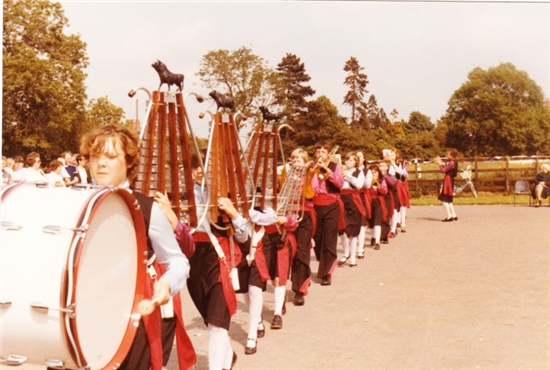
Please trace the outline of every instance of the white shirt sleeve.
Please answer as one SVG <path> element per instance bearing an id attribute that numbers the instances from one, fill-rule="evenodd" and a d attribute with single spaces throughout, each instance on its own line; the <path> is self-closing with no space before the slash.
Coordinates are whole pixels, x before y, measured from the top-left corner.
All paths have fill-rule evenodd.
<path id="1" fill-rule="evenodd" d="M 175 238 L 172 227 L 157 203 L 153 203 L 149 228 L 149 237 L 158 262 L 166 265 L 166 272 L 160 279 L 169 282 L 171 295 L 178 293 L 184 285 L 186 280 L 189 276 L 189 271 L 190 267 L 188 259 L 182 252 Z"/>

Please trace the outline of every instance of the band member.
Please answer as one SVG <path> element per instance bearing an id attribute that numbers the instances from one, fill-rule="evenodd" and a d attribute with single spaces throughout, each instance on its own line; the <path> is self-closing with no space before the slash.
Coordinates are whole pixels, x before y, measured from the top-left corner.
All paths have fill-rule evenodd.
<path id="1" fill-rule="evenodd" d="M 293 233 L 296 240 L 297 247 L 296 254 L 293 260 L 291 272 L 292 288 L 295 294 L 293 301 L 294 305 L 299 306 L 304 305 L 305 301 L 304 296 L 308 295 L 308 289 L 311 282 L 311 276 L 310 259 L 312 243 L 311 242 L 315 227 L 315 213 L 313 205 L 313 190 L 311 184 L 313 172 L 309 167 L 306 173 L 305 184 L 303 194 L 305 199 L 302 219 L 299 223 L 297 228 Z M 310 162 L 308 154 L 303 148 L 297 148 L 291 154 L 291 160 L 293 165 L 306 165 Z"/>
<path id="2" fill-rule="evenodd" d="M 316 214 L 316 229 L 314 237 L 315 245 L 314 250 L 316 257 L 319 261 L 318 276 L 321 280 L 321 285 L 326 286 L 331 285 L 331 279 L 337 260 L 337 253 L 338 231 L 343 207 L 340 198 L 340 190 L 343 185 L 343 180 L 341 170 L 339 165 L 330 161 L 329 154 L 332 147 L 327 142 L 321 141 L 315 145 L 315 150 L 316 162 L 314 166 L 316 173 L 312 178 L 312 185 L 314 192 L 314 207 Z"/>
<path id="3" fill-rule="evenodd" d="M 391 151 L 389 156 L 385 158 L 388 168 L 386 175 L 388 177 L 387 181 L 389 189 L 391 193 L 392 209 L 392 214 L 390 222 L 390 237 L 394 239 L 397 235 L 397 226 L 400 217 L 399 212 L 401 207 L 401 203 L 398 194 L 398 181 L 396 177 L 397 174 L 395 170 L 395 160 L 396 156 L 394 151 Z"/>
<path id="4" fill-rule="evenodd" d="M 442 188 L 438 198 L 441 201 L 447 216 L 442 222 L 448 222 L 457 221 L 458 219 L 453 206 L 454 188 L 454 180 L 458 173 L 458 162 L 456 158 L 458 153 L 456 149 L 452 148 L 447 151 L 447 156 L 450 160 L 445 164 L 441 158 L 437 157 L 435 161 L 439 166 L 440 172 L 445 174 Z"/>
<path id="5" fill-rule="evenodd" d="M 349 258 L 351 268 L 357 266 L 356 258 L 358 243 L 358 237 L 360 233 L 362 219 L 366 214 L 358 191 L 364 186 L 364 173 L 358 169 L 358 158 L 356 154 L 352 153 L 348 153 L 345 157 L 345 166 L 342 172 L 344 182 L 341 191 L 341 198 L 344 205 L 344 214 L 345 228 L 341 233 L 341 240 L 343 247 L 343 255 L 338 262 L 338 266 L 344 266 Z"/>
<path id="6" fill-rule="evenodd" d="M 364 246 L 366 234 L 366 230 L 368 225 L 368 220 L 371 214 L 371 203 L 368 190 L 367 181 L 367 177 L 370 176 L 370 180 L 369 185 L 372 180 L 372 174 L 366 165 L 364 155 L 362 151 L 357 151 L 356 154 L 358 158 L 359 162 L 358 169 L 364 173 L 365 179 L 363 187 L 359 190 L 360 198 L 366 213 L 364 217 L 362 217 L 360 233 L 359 234 L 358 239 L 357 258 L 360 259 L 364 258 Z"/>
<path id="7" fill-rule="evenodd" d="M 369 169 L 373 179 L 367 178 L 367 184 L 371 202 L 371 216 L 368 221 L 371 229 L 371 236 L 372 234 L 371 244 L 375 250 L 379 250 L 383 223 L 388 218 L 386 204 L 384 196 L 388 191 L 386 182 L 378 164 L 371 165 Z"/>
<path id="8" fill-rule="evenodd" d="M 177 356 L 180 370 L 187 370 L 189 363 L 193 364 L 197 361 L 194 352 L 190 353 L 185 350 L 187 348 L 194 348 L 185 330 L 180 292 L 172 297 L 172 301 L 161 308 L 167 307 L 167 309 L 161 309 L 162 322 L 163 366 L 167 366 L 175 336 L 177 347 Z M 169 221 L 181 250 L 189 260 L 194 252 L 195 246 L 190 227 L 182 222 L 174 212 L 168 196 L 157 191 L 154 196 L 154 200 L 159 204 L 164 214 Z M 153 264 L 157 276 L 161 276 L 164 272 L 163 267 L 156 263 Z M 189 357 L 192 353 L 193 357 Z"/>
<path id="9" fill-rule="evenodd" d="M 232 238 L 237 242 L 244 243 L 248 237 L 247 220 L 242 217 L 232 203 L 230 199 L 221 197 L 216 205 L 220 211 L 228 216 L 230 224 L 224 225 L 225 231 L 210 226 L 209 222 L 206 218 L 193 235 L 195 243 L 195 251 L 190 260 L 190 270 L 188 284 L 188 291 L 194 303 L 207 326 L 209 335 L 208 350 L 209 370 L 232 369 L 236 361 L 237 357 L 231 346 L 230 339 L 228 333 L 232 316 L 236 311 L 237 304 L 236 295 L 229 272 L 232 266 L 227 265 L 231 262 L 233 256 L 236 265 L 240 263 L 241 254 L 239 248 L 233 245 Z M 192 162 L 195 191 L 195 202 L 199 211 L 204 210 L 206 198 L 206 186 L 203 182 L 203 174 L 196 157 Z M 234 236 L 229 236 L 229 229 L 234 230 Z"/>
<path id="10" fill-rule="evenodd" d="M 399 210 L 399 223 L 401 228 L 401 232 L 406 232 L 406 209 L 410 207 L 410 197 L 408 181 L 408 175 L 407 166 L 401 154 L 398 150 L 394 149 L 393 151 L 395 154 L 395 162 L 393 168 L 395 172 L 395 176 L 397 180 L 397 185 L 398 195 L 400 202 L 401 206 Z"/>
<path id="11" fill-rule="evenodd" d="M 155 260 L 166 268 L 166 272 L 159 278 L 155 280 L 150 278 L 146 286 L 146 298 L 153 298 L 159 306 L 166 304 L 172 296 L 178 293 L 183 286 L 189 274 L 189 263 L 187 259 L 182 253 L 174 236 L 170 224 L 160 208 L 153 199 L 133 191 L 143 213 L 147 234 L 147 241 L 149 256 L 155 256 Z M 127 129 L 119 126 L 107 125 L 87 135 L 83 140 L 81 147 L 81 152 L 89 161 L 91 174 L 96 184 L 113 186 L 129 189 L 130 182 L 136 178 L 139 162 L 139 138 Z M 163 355 L 159 320 L 160 319 L 158 307 L 153 314 L 142 318 L 136 336 L 129 352 L 119 369 L 150 369 L 158 370 L 162 369 Z M 189 355 L 191 362 L 185 365 L 189 367 L 194 364 L 194 352 Z M 171 349 L 172 343 L 164 343 L 166 348 Z"/>
<path id="12" fill-rule="evenodd" d="M 380 174 L 383 178 L 386 185 L 387 191 L 383 196 L 384 202 L 385 207 L 387 212 L 387 215 L 382 222 L 381 233 L 381 240 L 380 238 L 382 244 L 389 244 L 389 238 L 391 235 L 391 218 L 393 217 L 394 209 L 394 202 L 393 193 L 395 186 L 395 180 L 387 173 L 389 165 L 389 161 L 383 160 L 379 163 L 378 167 Z"/>
<path id="13" fill-rule="evenodd" d="M 271 280 L 274 287 L 274 311 L 271 329 L 283 329 L 282 316 L 285 312 L 286 290 L 286 283 L 288 279 L 291 259 L 296 249 L 293 236 L 288 233 L 281 233 L 279 227 L 288 228 L 288 231 L 295 229 L 297 225 L 285 217 L 277 216 L 274 210 L 268 206 L 264 211 L 250 210 L 250 221 L 254 224 L 255 230 L 248 242 L 243 245 L 243 251 L 247 252 L 246 258 L 239 266 L 239 279 L 241 287 L 240 293 L 248 293 L 245 297 L 249 307 L 249 329 L 245 353 L 249 355 L 257 353 L 257 338 L 262 337 L 265 333 L 262 316 L 263 298 L 263 293 L 266 289 L 267 281 Z"/>

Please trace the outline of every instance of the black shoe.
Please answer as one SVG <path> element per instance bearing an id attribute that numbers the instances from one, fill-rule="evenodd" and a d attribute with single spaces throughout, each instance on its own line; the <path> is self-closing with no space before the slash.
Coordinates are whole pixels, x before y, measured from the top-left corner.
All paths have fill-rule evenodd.
<path id="1" fill-rule="evenodd" d="M 443 222 L 452 222 L 453 220 L 452 216 L 451 218 L 446 218 L 441 221 Z"/>
<path id="2" fill-rule="evenodd" d="M 386 239 L 384 239 L 380 241 L 382 242 L 380 243 L 385 244 L 389 244 L 389 241 Z"/>
<path id="3" fill-rule="evenodd" d="M 271 329 L 274 330 L 282 329 L 283 324 L 282 321 L 282 317 L 279 315 L 274 315 L 271 325 Z"/>
<path id="4" fill-rule="evenodd" d="M 295 298 L 294 296 L 293 302 L 295 306 L 301 306 L 305 304 L 305 302 L 303 294 L 299 293 L 296 293 Z"/>
<path id="5" fill-rule="evenodd" d="M 390 232 L 390 238 L 394 238 L 398 235 L 392 232 L 391 234 Z"/>
<path id="6" fill-rule="evenodd" d="M 251 355 L 256 353 L 257 351 L 257 339 L 249 338 L 248 337 L 247 341 L 254 341 L 255 343 L 254 347 L 250 347 L 247 345 L 244 352 L 247 355 Z"/>
<path id="7" fill-rule="evenodd" d="M 259 328 L 257 330 L 257 338 L 263 338 L 265 335 L 265 327 L 263 323 L 263 315 L 261 319 L 262 320 L 259 324 Z M 261 328 L 260 326 L 261 324 Z"/>
<path id="8" fill-rule="evenodd" d="M 451 220 L 455 221 L 458 221 L 458 217 L 455 217 Z"/>
<path id="9" fill-rule="evenodd" d="M 401 230 L 402 233 L 405 233 L 406 232 L 406 228 L 404 227 L 402 227 Z"/>
<path id="10" fill-rule="evenodd" d="M 379 250 L 380 248 L 380 244 L 378 243 L 376 243 L 374 247 L 375 250 Z"/>
<path id="11" fill-rule="evenodd" d="M 331 284 L 331 280 L 328 278 L 323 278 L 321 282 L 321 285 L 324 286 L 330 286 Z"/>

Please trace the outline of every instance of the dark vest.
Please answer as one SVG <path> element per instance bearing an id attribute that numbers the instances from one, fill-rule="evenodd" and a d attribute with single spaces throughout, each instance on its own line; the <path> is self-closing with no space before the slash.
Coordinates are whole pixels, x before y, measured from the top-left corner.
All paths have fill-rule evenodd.
<path id="1" fill-rule="evenodd" d="M 453 169 L 449 172 L 450 176 L 454 178 L 458 175 L 458 160 L 453 160 L 453 161 L 455 165 Z"/>
<path id="2" fill-rule="evenodd" d="M 340 189 L 334 185 L 331 181 L 326 180 L 326 183 L 327 193 L 340 193 Z M 331 162 L 328 166 L 329 169 L 334 172 L 335 171 L 337 167 L 337 163 Z"/>
<path id="3" fill-rule="evenodd" d="M 154 251 L 148 234 L 151 216 L 152 209 L 154 201 L 154 199 L 143 194 L 135 191 L 132 194 L 137 200 L 141 210 L 144 220 L 146 232 L 147 240 L 147 245 L 148 259 L 154 255 Z"/>
<path id="4" fill-rule="evenodd" d="M 362 171 L 357 169 L 352 173 L 353 178 L 354 177 L 358 177 L 359 175 Z M 354 189 L 358 189 L 353 185 L 350 181 L 350 187 Z"/>

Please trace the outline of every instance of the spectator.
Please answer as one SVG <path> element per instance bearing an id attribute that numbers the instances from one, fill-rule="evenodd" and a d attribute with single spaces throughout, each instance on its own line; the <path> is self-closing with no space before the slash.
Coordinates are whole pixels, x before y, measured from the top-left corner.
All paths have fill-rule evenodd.
<path id="1" fill-rule="evenodd" d="M 46 176 L 47 181 L 51 185 L 55 187 L 65 187 L 65 183 L 61 174 L 62 168 L 62 164 L 61 162 L 57 160 L 52 160 L 54 161 L 51 161 L 48 167 L 50 171 Z"/>
<path id="2" fill-rule="evenodd" d="M 27 155 L 26 160 L 27 167 L 23 169 L 14 172 L 14 181 L 33 182 L 42 182 L 46 181 L 45 175 L 41 168 L 41 160 L 40 155 L 36 152 L 32 152 Z"/>
<path id="3" fill-rule="evenodd" d="M 536 202 L 536 207 L 540 207 L 542 203 L 542 198 L 547 199 L 550 193 L 550 165 L 544 163 L 541 167 L 541 172 L 536 175 L 535 182 L 535 186 L 532 191 L 532 195 Z"/>
<path id="4" fill-rule="evenodd" d="M 90 177 L 88 173 L 86 168 L 88 163 L 85 157 L 80 154 L 76 156 L 77 166 L 77 172 L 73 175 L 78 178 L 78 182 L 83 184 L 87 184 L 90 183 L 89 179 Z"/>

